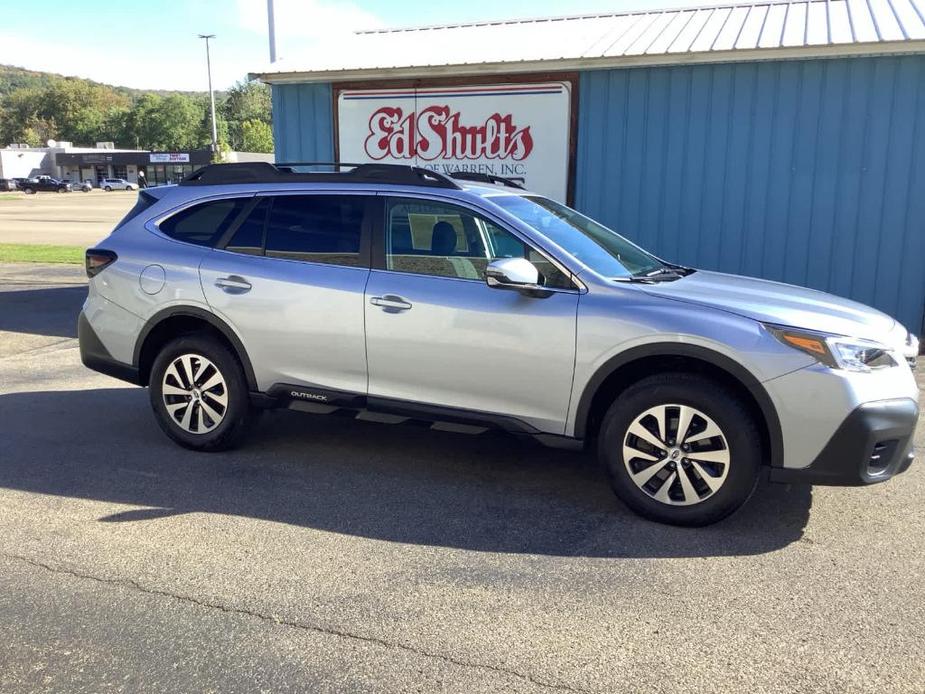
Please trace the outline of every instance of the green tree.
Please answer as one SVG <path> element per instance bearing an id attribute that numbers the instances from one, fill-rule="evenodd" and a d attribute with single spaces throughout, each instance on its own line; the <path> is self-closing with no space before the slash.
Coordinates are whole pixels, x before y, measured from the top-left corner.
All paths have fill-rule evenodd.
<path id="1" fill-rule="evenodd" d="M 118 94 L 108 87 L 80 79 L 59 79 L 52 82 L 49 87 L 42 91 L 38 106 L 39 116 L 55 122 L 58 128 L 58 138 L 80 144 L 88 145 L 98 141 L 115 140 L 114 134 L 108 130 L 110 113 L 127 111 L 131 102 L 126 96 Z"/>
<path id="2" fill-rule="evenodd" d="M 245 120 L 241 125 L 241 151 L 266 153 L 274 151 L 274 144 L 272 130 L 268 124 L 260 120 Z"/>
<path id="3" fill-rule="evenodd" d="M 52 119 L 45 118 L 41 114 L 41 103 L 44 90 L 40 88 L 24 87 L 12 91 L 4 100 L 3 106 L 5 111 L 5 116 L 0 122 L 0 145 L 23 142 L 33 145 L 44 144 L 45 139 L 57 139 L 56 126 Z M 45 138 L 39 142 L 40 137 Z"/>
<path id="4" fill-rule="evenodd" d="M 228 139 L 231 149 L 245 151 L 272 151 L 272 149 L 254 150 L 244 142 L 244 123 L 249 122 L 262 123 L 269 127 L 271 122 L 271 101 L 270 88 L 265 84 L 255 81 L 242 81 L 235 84 L 228 92 L 220 108 L 221 115 L 228 124 Z M 254 126 L 250 125 L 250 130 L 254 136 Z"/>
<path id="5" fill-rule="evenodd" d="M 209 145 L 210 139 L 205 134 L 202 127 L 203 99 L 181 94 L 173 94 L 165 97 L 155 94 L 146 94 L 137 101 L 127 117 L 127 131 L 133 135 L 139 148 L 157 150 L 180 150 L 201 148 Z"/>

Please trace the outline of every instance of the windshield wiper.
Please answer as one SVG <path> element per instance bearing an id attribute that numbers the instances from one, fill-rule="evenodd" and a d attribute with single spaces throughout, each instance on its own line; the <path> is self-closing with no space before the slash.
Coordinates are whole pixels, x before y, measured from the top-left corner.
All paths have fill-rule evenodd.
<path id="1" fill-rule="evenodd" d="M 628 276 L 620 276 L 609 278 L 613 281 L 631 283 L 643 283 L 652 284 L 658 281 L 656 279 L 644 276 L 626 275 Z"/>
<path id="2" fill-rule="evenodd" d="M 694 268 L 690 268 L 678 265 L 666 265 L 646 273 L 638 273 L 630 275 L 610 278 L 615 281 L 634 283 L 654 283 L 666 281 L 673 281 L 689 275 L 696 271 Z"/>

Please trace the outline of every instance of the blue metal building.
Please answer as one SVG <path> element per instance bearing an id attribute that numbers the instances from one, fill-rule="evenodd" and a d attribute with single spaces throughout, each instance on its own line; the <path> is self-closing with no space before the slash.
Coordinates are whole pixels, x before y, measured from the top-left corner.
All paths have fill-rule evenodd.
<path id="1" fill-rule="evenodd" d="M 570 201 L 577 207 L 665 258 L 689 265 L 800 284 L 856 299 L 893 315 L 914 331 L 922 331 L 925 318 L 925 0 L 799 0 L 761 4 L 359 33 L 335 50 L 329 47 L 303 64 L 277 62 L 257 75 L 272 85 L 277 160 L 284 161 L 333 160 L 337 154 L 336 91 L 341 88 L 459 84 L 566 78 L 573 81 Z"/>

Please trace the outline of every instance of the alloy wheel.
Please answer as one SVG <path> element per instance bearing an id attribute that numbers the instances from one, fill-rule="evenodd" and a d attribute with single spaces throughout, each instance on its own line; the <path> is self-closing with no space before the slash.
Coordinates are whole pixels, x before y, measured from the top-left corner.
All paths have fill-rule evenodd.
<path id="1" fill-rule="evenodd" d="M 723 485 L 727 477 L 731 458 L 727 438 L 716 422 L 703 412 L 691 406 L 678 404 L 665 404 L 653 407 L 641 413 L 630 425 L 623 438 L 623 461 L 633 483 L 651 498 L 668 505 L 688 506 L 699 503 L 714 495 Z"/>
<path id="2" fill-rule="evenodd" d="M 174 359 L 166 370 L 162 382 L 162 396 L 168 415 L 180 428 L 189 433 L 200 434 L 208 433 L 217 427 L 223 419 L 228 407 L 228 391 L 225 378 L 215 364 L 204 356 L 196 354 L 185 354 Z"/>

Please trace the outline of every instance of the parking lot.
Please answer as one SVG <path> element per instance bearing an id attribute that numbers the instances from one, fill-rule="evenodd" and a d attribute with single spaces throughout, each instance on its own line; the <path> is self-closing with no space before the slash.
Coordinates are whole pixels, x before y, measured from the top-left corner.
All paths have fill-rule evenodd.
<path id="1" fill-rule="evenodd" d="M 616 501 L 592 458 L 494 434 L 474 436 L 273 411 L 241 451 L 197 455 L 176 447 L 161 434 L 149 411 L 146 391 L 86 370 L 79 364 L 74 321 L 86 291 L 80 268 L 7 264 L 0 276 L 0 691 L 208 690 L 398 691 L 925 692 L 925 468 L 919 463 L 893 482 L 861 490 L 763 485 L 744 511 L 718 525 L 691 531 L 641 521 Z M 73 193 L 59 204 L 83 204 Z"/>
<path id="2" fill-rule="evenodd" d="M 138 195 L 137 191 L 114 191 L 108 192 L 95 190 L 88 193 L 76 192 L 60 194 L 52 193 L 39 193 L 31 196 L 20 192 L 0 194 L 0 243 L 61 245 L 89 247 L 104 238 L 133 205 Z"/>

